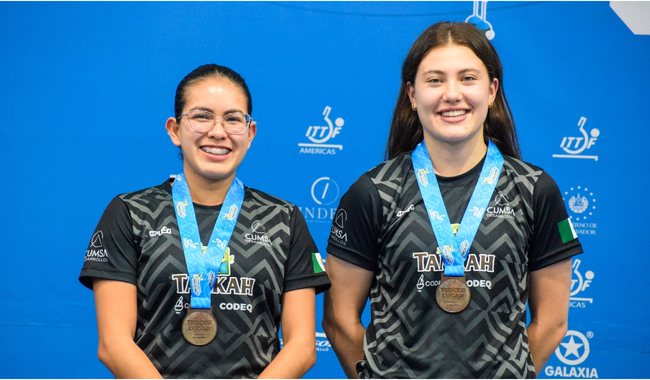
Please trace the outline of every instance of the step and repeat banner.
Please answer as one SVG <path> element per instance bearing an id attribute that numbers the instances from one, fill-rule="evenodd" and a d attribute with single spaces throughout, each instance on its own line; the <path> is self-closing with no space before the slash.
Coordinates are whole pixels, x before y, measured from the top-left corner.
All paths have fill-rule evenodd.
<path id="1" fill-rule="evenodd" d="M 574 258 L 568 333 L 541 373 L 544 378 L 646 378 L 650 376 L 649 292 L 645 289 L 650 262 L 646 247 L 650 164 L 650 126 L 648 108 L 650 81 L 650 2 L 482 2 L 0 2 L 0 114 L 0 163 L 3 175 L 0 240 L 1 248 L 3 311 L 0 315 L 0 378 L 109 378 L 112 374 L 97 360 L 97 337 L 93 294 L 77 282 L 88 242 L 106 205 L 115 195 L 155 185 L 182 169 L 178 151 L 165 132 L 165 120 L 173 114 L 174 91 L 180 79 L 199 65 L 213 62 L 231 67 L 245 76 L 253 96 L 253 117 L 258 123 L 258 133 L 238 174 L 246 184 L 287 200 L 299 206 L 325 260 L 327 240 L 341 196 L 363 172 L 382 162 L 390 121 L 399 89 L 401 65 L 413 41 L 431 24 L 443 20 L 473 22 L 481 27 L 499 52 L 504 68 L 504 85 L 515 117 L 524 159 L 545 169 L 557 181 L 585 253 Z M 317 299 L 317 362 L 306 378 L 340 378 L 345 376 L 321 327 L 322 298 Z"/>

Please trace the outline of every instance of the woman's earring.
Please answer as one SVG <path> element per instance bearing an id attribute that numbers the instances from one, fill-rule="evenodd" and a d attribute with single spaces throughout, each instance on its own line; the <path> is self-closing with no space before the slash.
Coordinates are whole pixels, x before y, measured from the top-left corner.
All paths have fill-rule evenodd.
<path id="1" fill-rule="evenodd" d="M 493 101 L 491 102 L 490 102 L 488 107 L 489 109 L 493 107 L 494 103 Z"/>
<path id="2" fill-rule="evenodd" d="M 417 108 L 415 103 L 411 103 L 411 107 L 414 112 L 415 110 L 416 112 Z"/>

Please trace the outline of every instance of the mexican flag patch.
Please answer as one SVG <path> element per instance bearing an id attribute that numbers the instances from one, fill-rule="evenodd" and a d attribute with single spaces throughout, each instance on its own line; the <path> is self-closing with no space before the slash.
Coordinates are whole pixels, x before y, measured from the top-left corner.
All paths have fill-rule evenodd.
<path id="1" fill-rule="evenodd" d="M 566 243 L 576 239 L 577 235 L 569 218 L 564 220 L 558 223 L 558 227 L 563 244 L 564 243 Z"/>
<path id="2" fill-rule="evenodd" d="M 313 270 L 315 274 L 323 272 L 325 272 L 325 267 L 322 259 L 320 255 L 320 253 L 312 253 Z"/>

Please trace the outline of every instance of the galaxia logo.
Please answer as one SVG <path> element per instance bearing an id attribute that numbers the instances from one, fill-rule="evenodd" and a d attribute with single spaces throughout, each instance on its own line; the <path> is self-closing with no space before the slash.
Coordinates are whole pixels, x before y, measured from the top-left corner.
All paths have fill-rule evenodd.
<path id="1" fill-rule="evenodd" d="M 556 357 L 565 365 L 556 367 L 550 366 L 545 367 L 544 372 L 547 376 L 577 378 L 598 378 L 597 369 L 585 366 L 580 366 L 588 358 L 590 351 L 590 346 L 589 339 L 593 338 L 594 335 L 591 331 L 584 335 L 578 331 L 573 330 L 569 330 L 555 352 Z"/>
<path id="2" fill-rule="evenodd" d="M 336 118 L 333 124 L 329 117 L 332 107 L 326 106 L 322 114 L 326 125 L 310 125 L 307 129 L 306 137 L 312 142 L 310 143 L 299 143 L 300 153 L 309 154 L 334 155 L 337 150 L 342 150 L 344 146 L 336 144 L 329 144 L 330 140 L 334 139 L 341 131 L 344 121 L 342 118 Z"/>

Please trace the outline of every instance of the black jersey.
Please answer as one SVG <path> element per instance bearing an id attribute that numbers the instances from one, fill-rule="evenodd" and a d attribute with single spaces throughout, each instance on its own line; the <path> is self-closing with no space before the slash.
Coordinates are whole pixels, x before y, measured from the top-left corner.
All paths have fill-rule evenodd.
<path id="1" fill-rule="evenodd" d="M 445 313 L 435 302 L 435 293 L 445 267 L 416 180 L 409 152 L 375 167 L 360 178 L 342 198 L 334 220 L 327 250 L 330 254 L 373 272 L 375 276 L 370 289 L 371 323 L 367 326 L 364 344 L 365 359 L 356 366 L 363 375 L 374 377 L 403 378 L 458 378 L 535 377 L 535 371 L 529 351 L 526 330 L 526 305 L 529 295 L 529 273 L 583 252 L 575 235 L 563 241 L 557 224 L 568 220 L 560 192 L 553 180 L 539 168 L 507 156 L 495 190 L 481 222 L 465 263 L 465 272 L 471 291 L 471 301 L 466 309 L 456 314 Z M 482 162 L 461 176 L 451 178 L 437 177 L 452 227 L 460 222 L 480 173 Z"/>
<path id="2" fill-rule="evenodd" d="M 254 189 L 245 188 L 245 196 L 235 228 L 222 262 L 212 294 L 212 309 L 218 324 L 217 338 L 205 346 L 194 346 L 185 341 L 180 328 L 191 297 L 186 264 L 172 200 L 170 181 L 162 185 L 118 196 L 107 207 L 96 229 L 87 251 L 79 280 L 90 289 L 93 278 L 123 281 L 137 285 L 138 313 L 135 341 L 164 377 L 194 377 L 211 378 L 234 377 L 257 377 L 279 352 L 280 301 L 283 293 L 302 288 L 315 287 L 318 294 L 329 287 L 329 280 L 321 264 L 320 256 L 302 215 L 296 206 Z M 221 206 L 210 207 L 194 204 L 203 246 L 207 246 Z"/>

